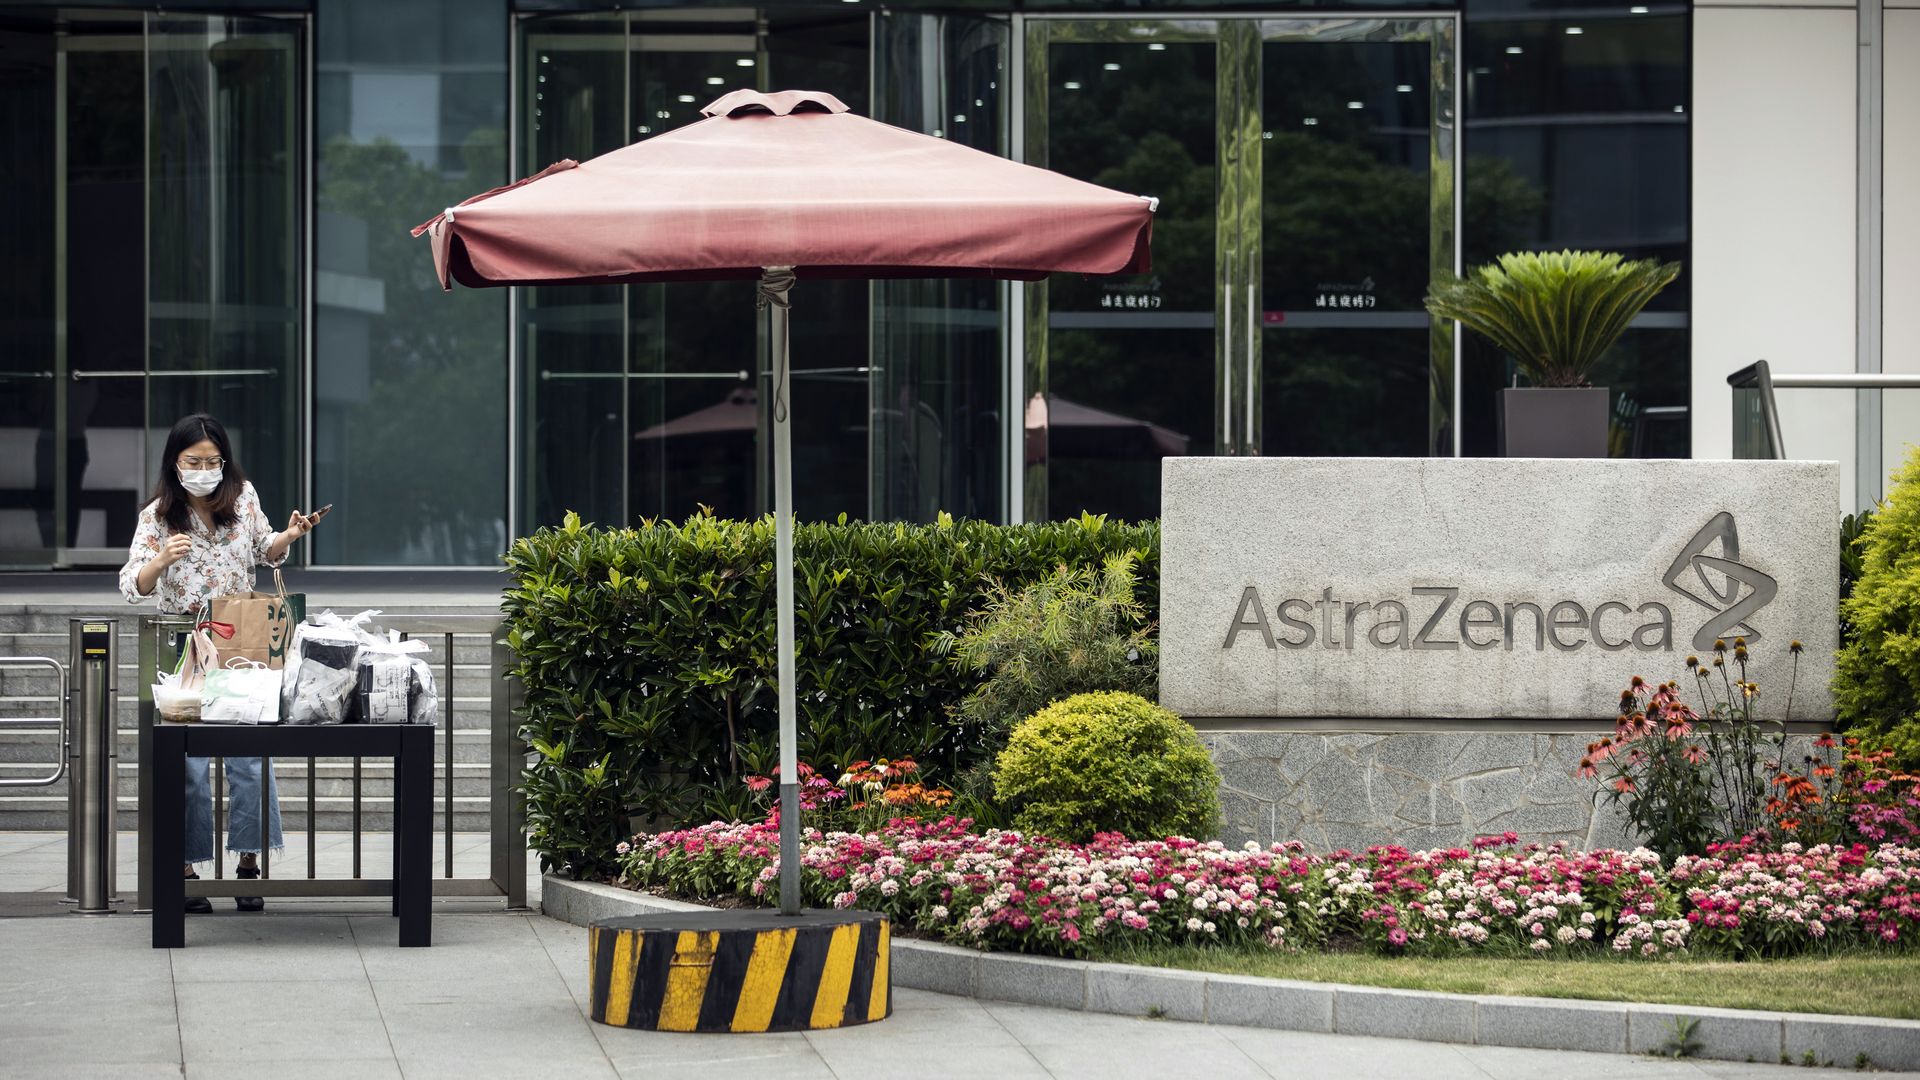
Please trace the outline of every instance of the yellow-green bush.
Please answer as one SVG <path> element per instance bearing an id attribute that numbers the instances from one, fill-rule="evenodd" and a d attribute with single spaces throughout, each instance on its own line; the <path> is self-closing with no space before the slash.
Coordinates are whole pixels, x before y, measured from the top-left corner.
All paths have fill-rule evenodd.
<path id="1" fill-rule="evenodd" d="M 1087 841 L 1099 832 L 1118 832 L 1135 839 L 1157 839 L 1175 835 L 1202 838 L 1212 835 L 1218 823 L 1218 775 L 1206 750 L 1192 728 L 1176 714 L 1131 693 L 1097 691 L 1058 700 L 1017 725 L 996 762 L 995 789 L 997 798 L 1015 809 L 1017 826 L 1024 831 L 1070 841 Z"/>
<path id="2" fill-rule="evenodd" d="M 1850 595 L 1841 604 L 1841 619 L 1851 632 L 1838 654 L 1832 690 L 1839 719 L 1848 732 L 1891 747 L 1906 766 L 1920 765 L 1920 449 L 1914 450 L 1893 478 L 1884 503 L 1867 524 L 1859 540 L 1861 568 Z"/>

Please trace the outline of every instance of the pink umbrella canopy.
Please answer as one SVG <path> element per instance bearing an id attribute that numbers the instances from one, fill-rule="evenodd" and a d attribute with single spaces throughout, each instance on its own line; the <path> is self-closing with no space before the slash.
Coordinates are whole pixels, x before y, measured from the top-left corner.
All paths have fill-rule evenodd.
<path id="1" fill-rule="evenodd" d="M 1147 271 L 1153 199 L 1121 193 L 856 115 L 833 95 L 816 91 L 740 92 L 725 95 L 703 109 L 705 119 L 581 163 L 564 160 L 531 177 L 468 199 L 413 230 L 429 233 L 441 285 L 486 286 L 759 278 L 767 266 L 792 266 L 796 277 L 989 277 L 1036 280 L 1054 271 L 1107 274 Z"/>

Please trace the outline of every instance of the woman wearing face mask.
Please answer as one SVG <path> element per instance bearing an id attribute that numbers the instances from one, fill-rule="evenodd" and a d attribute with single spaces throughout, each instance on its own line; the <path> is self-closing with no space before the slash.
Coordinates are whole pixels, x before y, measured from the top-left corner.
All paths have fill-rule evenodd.
<path id="1" fill-rule="evenodd" d="M 193 414 L 178 421 L 167 437 L 153 499 L 143 510 L 119 580 L 121 592 L 131 604 L 157 595 L 159 610 L 167 615 L 193 615 L 214 597 L 253 590 L 256 564 L 281 566 L 292 543 L 310 531 L 313 523 L 296 510 L 283 531 L 273 531 L 254 489 L 234 459 L 226 429 L 211 415 Z M 261 848 L 261 758 L 229 758 L 225 767 L 232 794 L 227 850 L 239 853 L 238 879 L 259 877 L 256 857 Z M 214 839 L 208 758 L 189 758 L 186 771 L 185 877 L 197 878 L 192 863 L 212 860 Z M 276 851 L 283 845 L 277 800 L 270 768 L 265 778 L 269 794 L 269 842 Z M 235 905 L 246 912 L 263 910 L 263 897 L 239 897 Z M 212 911 L 207 897 L 188 897 L 187 910 L 196 914 Z"/>

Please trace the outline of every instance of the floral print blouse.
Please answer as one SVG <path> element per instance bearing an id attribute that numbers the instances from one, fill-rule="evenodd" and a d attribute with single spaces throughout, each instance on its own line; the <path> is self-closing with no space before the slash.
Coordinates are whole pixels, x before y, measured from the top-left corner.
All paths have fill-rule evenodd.
<path id="1" fill-rule="evenodd" d="M 118 576 L 121 594 L 132 604 L 155 598 L 162 614 L 192 614 L 214 597 L 244 593 L 255 590 L 255 565 L 281 566 L 286 556 L 271 561 L 267 554 L 275 535 L 252 484 L 247 481 L 235 505 L 236 523 L 226 527 L 212 527 L 196 513 L 190 514 L 192 545 L 187 555 L 162 571 L 151 594 L 144 596 L 138 592 L 138 571 L 162 551 L 171 530 L 156 514 L 157 503 L 150 503 L 142 510 L 127 562 Z"/>

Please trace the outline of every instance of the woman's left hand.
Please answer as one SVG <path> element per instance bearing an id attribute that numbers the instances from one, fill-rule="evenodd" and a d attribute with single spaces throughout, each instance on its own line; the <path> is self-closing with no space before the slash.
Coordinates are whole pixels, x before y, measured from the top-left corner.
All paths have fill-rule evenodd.
<path id="1" fill-rule="evenodd" d="M 289 541 L 303 537 L 311 530 L 312 524 L 310 519 L 296 510 L 291 513 L 285 534 Z"/>

